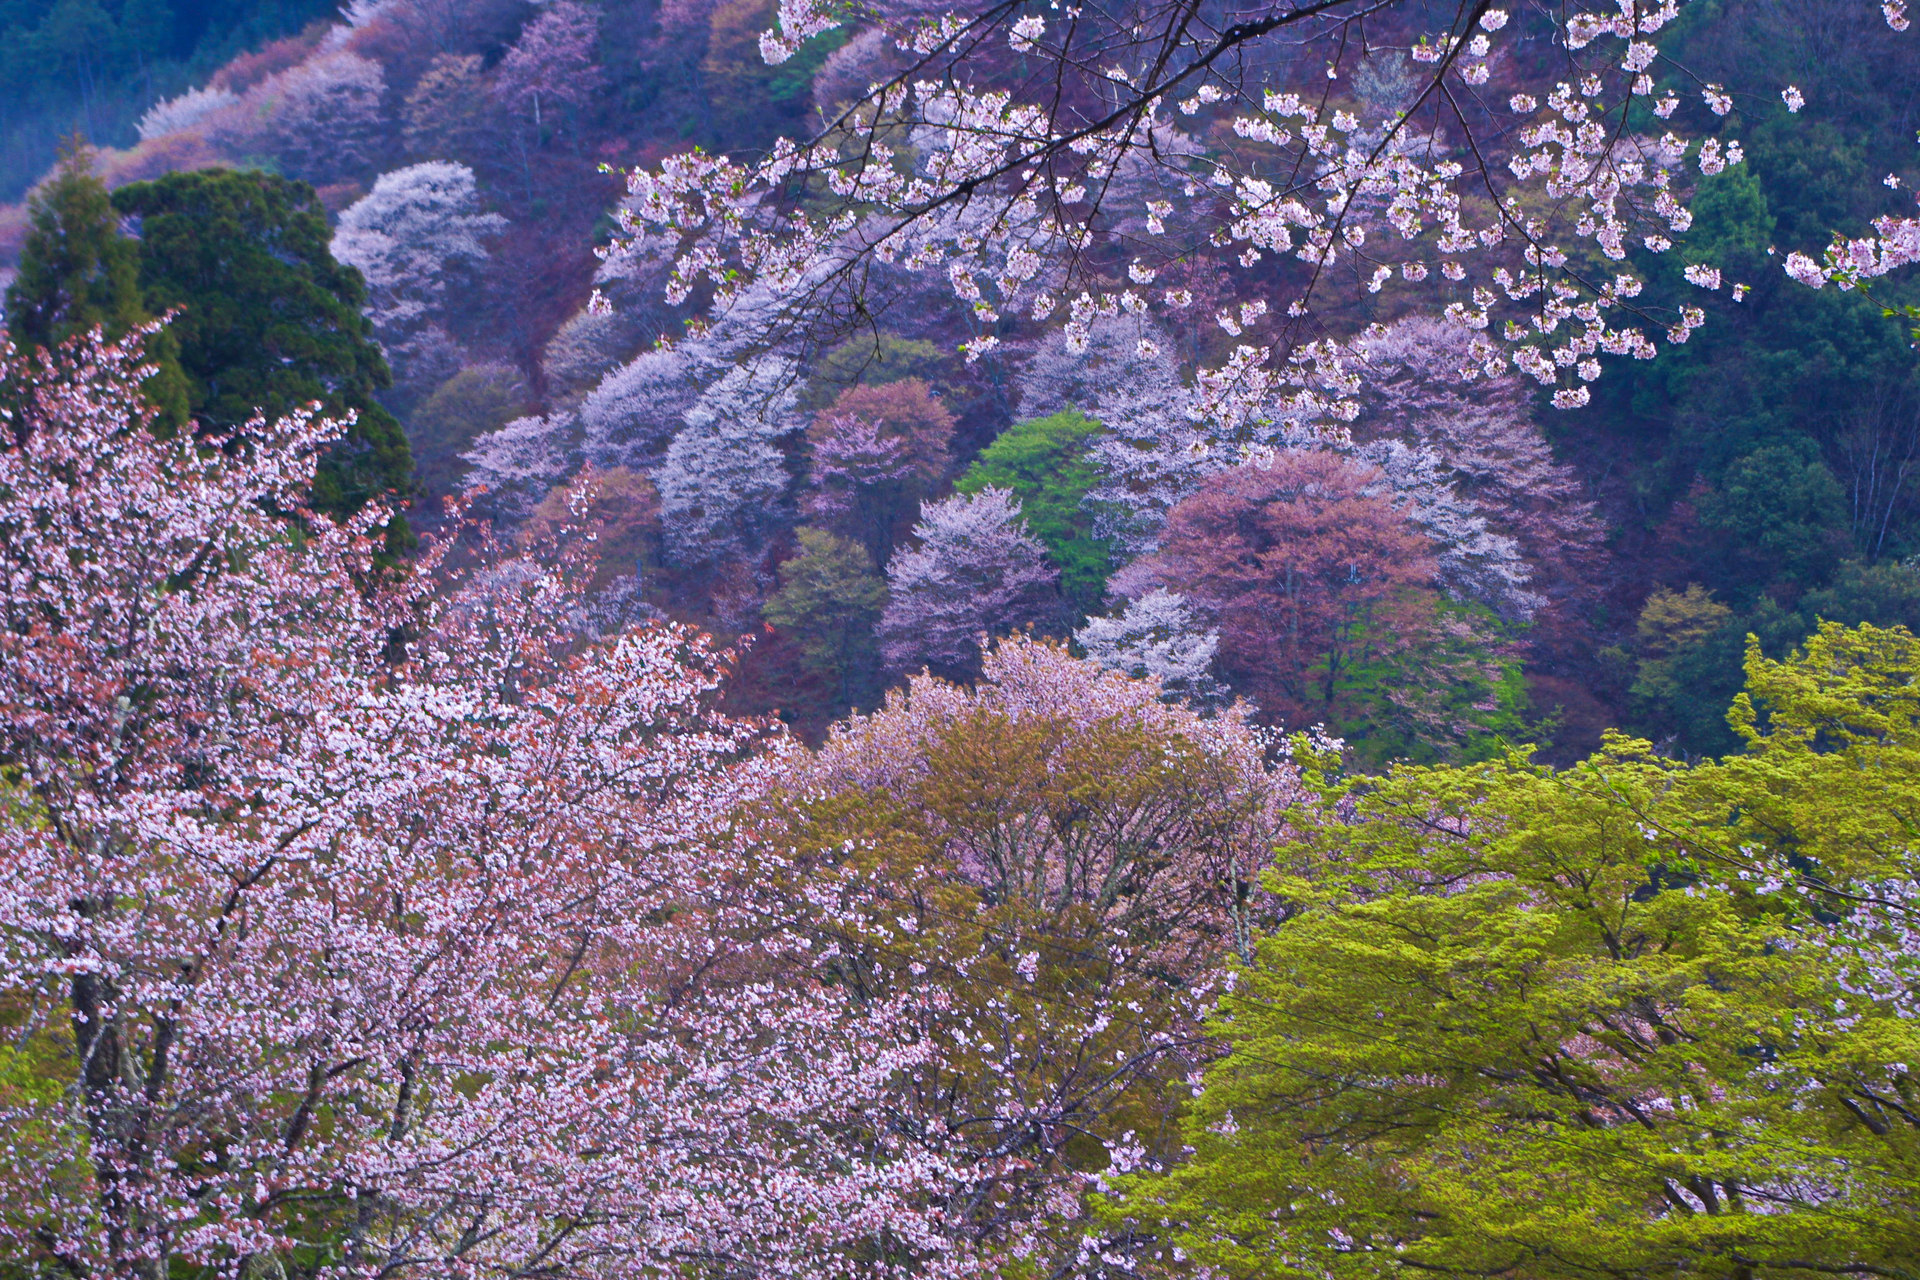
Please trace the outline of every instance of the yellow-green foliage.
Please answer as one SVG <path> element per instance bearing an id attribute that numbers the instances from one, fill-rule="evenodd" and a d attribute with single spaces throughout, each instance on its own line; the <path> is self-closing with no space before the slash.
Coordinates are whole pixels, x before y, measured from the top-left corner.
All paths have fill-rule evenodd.
<path id="1" fill-rule="evenodd" d="M 0 1185 L 55 1184 L 80 1192 L 88 1176 L 83 1135 L 76 1115 L 59 1105 L 75 1079 L 71 1031 L 44 1002 L 37 1003 L 16 994 L 0 996 Z M 0 821 L 25 826 L 36 821 L 30 804 L 0 770 Z M 19 1217 L 19 1208 L 0 1196 L 0 1222 L 6 1230 L 33 1226 Z M 12 1273 L 0 1262 L 0 1277 Z M 48 1119 L 65 1115 L 66 1121 Z"/>
<path id="2" fill-rule="evenodd" d="M 1186 1125 L 1194 1157 L 1172 1173 L 1127 1179 L 1108 1212 L 1167 1235 L 1165 1250 L 1235 1277 L 1420 1275 L 1809 1277 L 1820 1274 L 1920 1275 L 1920 1039 L 1913 981 L 1920 964 L 1913 840 L 1920 799 L 1920 641 L 1906 631 L 1826 626 L 1786 663 L 1748 651 L 1748 688 L 1730 717 L 1748 752 L 1691 767 L 1657 757 L 1647 743 L 1616 736 L 1581 766 L 1551 771 L 1519 752 L 1483 765 L 1408 769 L 1328 795 L 1353 807 L 1303 824 L 1274 884 L 1297 912 L 1262 944 L 1218 1016 L 1234 1050 L 1214 1067 Z"/>
<path id="3" fill-rule="evenodd" d="M 0 1143 L 0 1180 L 15 1186 L 53 1181 L 79 1184 L 86 1176 L 83 1139 L 78 1124 L 50 1123 L 44 1117 L 61 1114 L 59 1103 L 72 1078 L 71 1041 L 64 1028 L 31 1026 L 32 1011 L 19 1001 L 0 1002 L 0 1081 L 0 1116 L 5 1116 L 5 1141 Z M 0 1216 L 13 1219 L 16 1208 L 0 1203 Z"/>

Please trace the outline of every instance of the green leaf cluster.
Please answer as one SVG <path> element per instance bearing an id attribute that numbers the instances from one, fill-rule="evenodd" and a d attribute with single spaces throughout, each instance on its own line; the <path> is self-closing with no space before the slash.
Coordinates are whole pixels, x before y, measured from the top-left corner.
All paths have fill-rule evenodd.
<path id="1" fill-rule="evenodd" d="M 317 401 L 329 415 L 356 417 L 347 437 L 321 463 L 313 491 L 315 508 L 334 515 L 350 513 L 381 493 L 411 489 L 412 458 L 402 426 L 374 397 L 392 382 L 390 371 L 363 313 L 366 285 L 356 270 L 332 259 L 326 215 L 311 185 L 262 172 L 217 169 L 174 174 L 114 191 L 113 208 L 137 224 L 141 288 L 146 307 L 157 313 L 178 309 L 170 329 L 177 339 L 195 420 L 216 428 L 241 429 L 257 414 L 273 417 Z"/>
<path id="2" fill-rule="evenodd" d="M 1792 608 L 1762 596 L 1748 612 L 1730 615 L 1692 583 L 1687 593 L 1657 592 L 1648 599 L 1637 644 L 1641 659 L 1631 693 L 1639 721 L 1649 735 L 1670 735 L 1687 752 L 1721 754 L 1737 750 L 1740 744 L 1726 723 L 1724 709 L 1740 689 L 1743 657 L 1750 636 L 1757 636 L 1766 655 L 1783 656 L 1801 644 L 1825 621 L 1849 626 L 1904 627 L 1920 632 L 1920 574 L 1911 563 L 1865 564 L 1851 560 L 1840 565 L 1828 585 L 1802 595 Z M 1704 609 L 1683 624 L 1664 614 L 1674 601 L 1692 598 Z"/>
<path id="3" fill-rule="evenodd" d="M 768 621 L 795 638 L 810 666 L 835 681 L 839 706 L 854 706 L 872 699 L 879 665 L 874 629 L 886 604 L 887 588 L 865 551 L 858 544 L 824 530 L 803 527 L 796 533 L 800 554 L 780 565 L 781 585 L 763 610 Z"/>
<path id="4" fill-rule="evenodd" d="M 1094 516 L 1084 500 L 1100 478 L 1086 451 L 1101 424 L 1070 408 L 1051 415 L 1014 424 L 989 445 L 956 484 L 957 491 L 974 495 L 990 485 L 1014 491 L 1030 531 L 1044 544 L 1062 576 L 1062 594 L 1081 619 L 1099 608 L 1107 577 L 1113 567 L 1114 549 L 1110 541 L 1094 535 Z"/>
<path id="5" fill-rule="evenodd" d="M 1484 605 L 1442 600 L 1434 605 L 1434 618 L 1418 644 L 1397 648 L 1387 642 L 1386 624 L 1371 622 L 1358 626 L 1354 656 L 1334 682 L 1335 704 L 1347 713 L 1330 719 L 1329 728 L 1343 738 L 1356 761 L 1370 768 L 1401 760 L 1419 763 L 1484 760 L 1501 754 L 1527 734 L 1529 702 L 1522 664 L 1505 642 L 1501 621 Z"/>
<path id="6" fill-rule="evenodd" d="M 1618 735 L 1582 765 L 1556 772 L 1519 751 L 1477 766 L 1398 769 L 1385 778 L 1322 784 L 1325 807 L 1303 815 L 1270 885 L 1292 912 L 1240 973 L 1214 1028 L 1229 1045 L 1185 1122 L 1192 1160 L 1170 1172 L 1121 1178 L 1107 1212 L 1221 1276 L 1254 1277 L 1409 1275 L 1782 1277 L 1920 1274 L 1920 1036 L 1912 983 L 1919 976 L 1920 640 L 1907 630 L 1825 625 L 1789 661 L 1770 661 L 1750 642 L 1747 685 L 1729 718 L 1746 751 L 1691 767 Z"/>
<path id="7" fill-rule="evenodd" d="M 54 175 L 28 201 L 29 231 L 22 245 L 18 275 L 6 291 L 5 322 L 9 338 L 18 346 L 54 347 L 98 327 L 110 342 L 155 319 L 143 301 L 139 281 L 139 245 L 119 234 L 118 219 L 105 184 L 92 170 L 92 153 L 76 140 L 70 143 Z M 142 389 L 158 408 L 163 427 L 176 430 L 188 421 L 188 386 L 179 362 L 178 339 L 164 328 L 146 341 L 146 356 L 156 369 Z"/>

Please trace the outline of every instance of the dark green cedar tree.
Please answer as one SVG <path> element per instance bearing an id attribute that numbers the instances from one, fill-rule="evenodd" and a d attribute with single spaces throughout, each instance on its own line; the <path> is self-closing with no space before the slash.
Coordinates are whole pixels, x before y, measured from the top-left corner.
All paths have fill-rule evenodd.
<path id="1" fill-rule="evenodd" d="M 329 415 L 356 414 L 355 423 L 318 469 L 313 497 L 315 509 L 333 515 L 348 514 L 384 492 L 409 493 L 413 464 L 404 431 L 374 395 L 392 382 L 389 367 L 362 312 L 366 287 L 358 271 L 332 259 L 326 215 L 311 185 L 263 172 L 214 169 L 170 175 L 113 192 L 113 207 L 136 222 L 141 246 L 141 287 L 149 308 L 180 310 L 174 324 L 196 420 L 221 431 L 241 428 L 258 413 L 271 417 L 317 401 Z"/>
<path id="2" fill-rule="evenodd" d="M 5 322 L 9 337 L 17 346 L 51 348 L 97 327 L 113 342 L 155 318 L 142 301 L 139 279 L 139 245 L 119 233 L 119 221 L 104 183 L 93 171 L 91 150 L 76 137 L 66 144 L 56 173 L 29 198 L 29 231 L 23 244 L 18 274 L 5 296 Z M 157 370 L 142 387 L 159 409 L 163 426 L 175 430 L 188 421 L 189 389 L 179 362 L 178 340 L 165 328 L 146 339 L 145 353 Z"/>

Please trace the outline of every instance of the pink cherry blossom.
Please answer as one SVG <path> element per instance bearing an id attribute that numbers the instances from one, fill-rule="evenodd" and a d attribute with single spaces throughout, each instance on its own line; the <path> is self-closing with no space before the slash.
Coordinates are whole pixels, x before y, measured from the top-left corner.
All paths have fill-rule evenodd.
<path id="1" fill-rule="evenodd" d="M 667 294 L 676 303 L 711 288 L 721 308 L 757 289 L 780 299 L 780 314 L 798 320 L 854 303 L 869 262 L 944 281 L 984 325 L 1016 312 L 1047 318 L 1065 301 L 1068 340 L 1081 344 L 1099 321 L 1174 307 L 1172 294 L 1145 294 L 1134 287 L 1204 239 L 1250 268 L 1270 259 L 1295 259 L 1314 268 L 1272 310 L 1292 320 L 1311 313 L 1311 293 L 1350 255 L 1363 287 L 1388 288 L 1386 244 L 1432 236 L 1445 280 L 1471 284 L 1443 308 L 1452 319 L 1488 334 L 1503 361 L 1559 384 L 1597 366 L 1583 357 L 1563 362 L 1552 334 L 1576 305 L 1599 349 L 1646 351 L 1657 333 L 1688 334 L 1694 327 L 1575 265 L 1593 256 L 1623 265 L 1633 244 L 1664 252 L 1692 223 L 1675 170 L 1690 140 L 1636 135 L 1627 126 L 1635 98 L 1651 95 L 1662 35 L 1680 13 L 1676 2 L 1577 9 L 1563 23 L 1570 66 L 1550 92 L 1499 94 L 1527 122 L 1499 147 L 1456 145 L 1484 126 L 1457 109 L 1460 87 L 1489 84 L 1511 34 L 1505 9 L 1478 11 L 1477 29 L 1416 35 L 1405 51 L 1426 79 L 1418 107 L 1371 130 L 1345 103 L 1316 106 L 1309 84 L 1242 82 L 1224 67 L 1272 41 L 1298 66 L 1323 67 L 1337 80 L 1373 2 L 1337 0 L 1215 30 L 1199 20 L 1040 19 L 1011 7 L 971 14 L 913 6 L 867 15 L 908 60 L 907 68 L 852 103 L 815 142 L 778 141 L 761 161 L 691 154 L 630 174 L 624 246 L 673 242 L 681 246 Z M 1280 344 L 1249 340 L 1198 379 L 1208 411 L 1214 388 L 1257 383 L 1274 410 L 1294 416 L 1341 411 Z M 787 0 L 767 44 L 773 60 L 843 19 L 814 0 Z M 1114 219 L 1145 231 L 1126 245 L 1135 270 L 1117 282 L 1092 267 Z M 1008 46 L 1052 69 L 1015 87 L 969 70 L 1005 58 Z M 1696 154 L 1707 175 L 1742 161 L 1738 143 L 1707 138 Z M 1262 144 L 1244 154 L 1199 143 L 1214 128 Z M 1713 114 L 1732 111 L 1730 92 L 1715 82 L 1700 89 Z M 970 361 L 992 351 L 1000 336 L 986 331 L 962 344 Z M 1655 117 L 1671 117 L 1680 101 L 1671 91 L 1654 101 Z M 838 202 L 792 199 L 801 190 L 830 193 Z M 914 138 L 911 165 L 898 142 Z"/>
<path id="2" fill-rule="evenodd" d="M 1721 286 L 1722 278 L 1719 269 L 1702 264 L 1696 264 L 1686 267 L 1682 275 L 1691 283 L 1706 289 L 1716 290 Z"/>
<path id="3" fill-rule="evenodd" d="M 53 354 L 0 351 L 8 444 L 0 453 L 0 756 L 8 761 L 0 835 L 0 987 L 28 1037 L 72 1036 L 60 1089 L 0 1093 L 0 1122 L 15 1156 L 0 1164 L 0 1246 L 25 1266 L 129 1276 L 277 1268 L 282 1257 L 318 1257 L 324 1276 L 552 1272 L 641 1278 L 698 1265 L 770 1276 L 874 1276 L 873 1240 L 904 1266 L 951 1278 L 973 1266 L 940 1207 L 966 1175 L 886 1122 L 886 1090 L 932 1048 L 913 1030 L 915 996 L 849 1003 L 819 945 L 820 913 L 775 898 L 718 817 L 755 789 L 781 741 L 711 710 L 723 659 L 702 636 L 658 625 L 591 642 L 568 623 L 580 610 L 574 552 L 489 550 L 476 568 L 456 572 L 440 545 L 403 572 L 378 563 L 379 510 L 340 526 L 298 508 L 319 451 L 341 428 L 309 414 L 248 426 L 242 444 L 154 434 L 138 349 L 95 338 Z"/>

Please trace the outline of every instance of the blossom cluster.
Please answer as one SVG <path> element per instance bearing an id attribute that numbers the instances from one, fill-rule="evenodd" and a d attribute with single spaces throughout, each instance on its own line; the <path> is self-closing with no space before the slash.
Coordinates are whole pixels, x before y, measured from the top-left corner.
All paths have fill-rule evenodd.
<path id="1" fill-rule="evenodd" d="M 1743 162 L 1740 142 L 1635 134 L 1626 123 L 1637 99 L 1669 118 L 1680 99 L 1660 89 L 1659 37 L 1679 15 L 1678 0 L 1622 1 L 1570 16 L 1562 38 L 1577 71 L 1545 92 L 1509 95 L 1519 126 L 1499 146 L 1475 92 L 1507 64 L 1500 43 L 1526 27 L 1505 9 L 1463 5 L 1450 28 L 1422 36 L 1404 51 L 1426 76 L 1414 108 L 1371 120 L 1317 90 L 1255 87 L 1219 73 L 1205 50 L 1226 32 L 1168 34 L 1169 13 L 1147 5 L 1104 26 L 1084 16 L 1058 24 L 1008 5 L 971 15 L 873 14 L 908 64 L 809 142 L 780 141 L 757 163 L 693 153 L 630 174 L 625 233 L 634 245 L 665 234 L 679 246 L 668 295 L 678 301 L 709 290 L 720 307 L 747 287 L 770 286 L 797 310 L 817 305 L 828 282 L 845 280 L 868 260 L 943 278 L 983 328 L 965 347 L 971 359 L 993 349 L 1003 316 L 1058 323 L 1077 346 L 1099 321 L 1125 315 L 1174 317 L 1193 303 L 1186 288 L 1152 289 L 1160 265 L 1206 244 L 1250 268 L 1275 257 L 1305 263 L 1309 276 L 1292 296 L 1261 303 L 1273 317 L 1257 333 L 1244 314 L 1223 314 L 1220 327 L 1249 339 L 1204 378 L 1208 411 L 1232 413 L 1235 397 L 1338 415 L 1343 354 L 1331 348 L 1304 354 L 1264 336 L 1274 324 L 1303 318 L 1333 265 L 1350 259 L 1376 292 L 1397 275 L 1411 286 L 1437 272 L 1452 294 L 1446 316 L 1482 335 L 1475 356 L 1490 377 L 1514 368 L 1550 388 L 1563 408 L 1585 403 L 1605 355 L 1652 358 L 1661 342 L 1683 344 L 1705 318 L 1696 307 L 1654 315 L 1628 257 L 1636 247 L 1663 253 L 1692 225 L 1680 163 L 1690 151 L 1705 176 Z M 1358 6 L 1330 5 L 1267 25 L 1330 55 L 1329 77 L 1343 74 L 1338 49 Z M 788 0 L 766 47 L 775 59 L 847 17 L 809 0 Z M 1060 75 L 1021 81 L 1011 68 L 996 76 L 998 50 L 1045 62 Z M 1111 110 L 1077 108 L 1057 83 L 1084 75 Z M 1089 264 L 1120 245 L 1132 260 L 1118 283 Z M 1709 112 L 1727 116 L 1734 100 L 1721 84 L 1700 89 Z M 1207 144 L 1188 120 L 1245 141 L 1240 151 Z M 947 75 L 965 57 L 978 73 Z"/>
<path id="2" fill-rule="evenodd" d="M 700 1259 L 770 1275 L 874 1274 L 862 1258 L 874 1237 L 930 1275 L 971 1272 L 940 1207 L 969 1174 L 885 1124 L 892 1082 L 929 1058 L 916 996 L 849 1006 L 818 937 L 834 920 L 773 897 L 721 820 L 781 758 L 764 727 L 712 711 L 725 658 L 704 636 L 655 625 L 593 640 L 575 631 L 586 528 L 457 571 L 440 542 L 401 572 L 378 562 L 379 510 L 341 526 L 300 508 L 318 455 L 341 427 L 305 412 L 221 443 L 155 433 L 136 336 L 130 347 L 85 340 L 56 354 L 1 351 L 0 556 L 0 830 L 0 991 L 30 1037 L 74 1036 L 65 1089 L 0 1092 L 0 1239 L 11 1253 L 102 1272 L 230 1265 L 328 1250 L 342 1275 L 552 1270 L 641 1277 Z"/>

